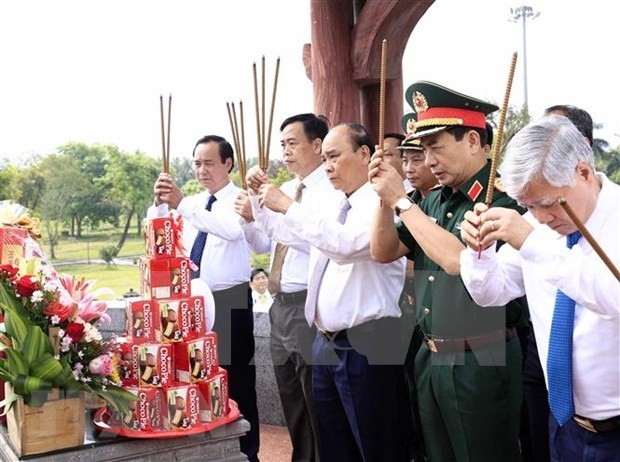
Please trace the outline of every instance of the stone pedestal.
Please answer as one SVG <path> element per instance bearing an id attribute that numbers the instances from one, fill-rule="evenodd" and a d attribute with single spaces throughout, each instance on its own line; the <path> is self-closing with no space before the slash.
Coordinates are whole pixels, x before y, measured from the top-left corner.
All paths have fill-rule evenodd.
<path id="1" fill-rule="evenodd" d="M 175 438 L 155 439 L 135 439 L 122 437 L 115 434 L 101 432 L 93 427 L 91 419 L 88 418 L 84 445 L 71 449 L 21 458 L 17 456 L 9 440 L 8 434 L 5 426 L 0 426 L 0 460 L 4 462 L 17 462 L 23 460 L 30 460 L 38 462 L 152 462 L 167 461 L 200 462 L 212 461 L 231 462 L 247 461 L 245 455 L 240 451 L 239 438 L 249 431 L 250 425 L 246 420 L 241 419 L 208 432 Z"/>

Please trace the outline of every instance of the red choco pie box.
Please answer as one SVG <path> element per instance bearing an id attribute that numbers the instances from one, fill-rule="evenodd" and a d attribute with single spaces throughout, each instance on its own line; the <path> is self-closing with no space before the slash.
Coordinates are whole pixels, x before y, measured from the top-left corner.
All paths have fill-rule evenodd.
<path id="1" fill-rule="evenodd" d="M 166 343 L 171 343 L 183 341 L 183 335 L 182 326 L 188 326 L 186 331 L 189 331 L 190 316 L 191 314 L 188 309 L 182 311 L 179 301 L 175 300 L 168 300 L 159 302 L 159 308 L 161 319 L 162 337 L 162 341 Z"/>
<path id="2" fill-rule="evenodd" d="M 190 260 L 186 257 L 176 257 L 169 260 L 171 298 L 175 299 L 186 298 L 190 297 L 191 293 L 191 277 Z"/>
<path id="3" fill-rule="evenodd" d="M 170 216 L 163 218 L 157 218 L 149 220 L 147 231 L 147 245 L 146 254 L 155 259 L 176 257 L 176 246 L 177 248 L 175 222 Z"/>
<path id="4" fill-rule="evenodd" d="M 135 344 L 150 342 L 161 342 L 161 323 L 159 310 L 159 306 L 157 300 L 137 300 L 129 302 L 127 312 L 127 331 L 131 340 Z"/>
<path id="5" fill-rule="evenodd" d="M 133 430 L 144 431 L 149 432 L 163 429 L 163 418 L 166 411 L 166 398 L 164 390 L 159 388 L 130 387 L 126 389 L 139 398 L 138 402 L 129 402 L 131 412 L 124 415 L 122 423 L 122 426 Z"/>
<path id="6" fill-rule="evenodd" d="M 141 293 L 145 298 L 160 299 L 178 299 L 190 297 L 191 278 L 190 261 L 188 257 L 178 257 L 167 259 L 156 259 L 145 257 L 141 257 L 139 262 L 140 282 Z"/>
<path id="7" fill-rule="evenodd" d="M 174 379 L 174 375 L 173 352 L 172 345 L 152 343 L 147 343 L 134 346 L 137 350 L 138 375 L 138 385 L 141 387 L 165 387 L 172 383 Z"/>
<path id="8" fill-rule="evenodd" d="M 173 343 L 181 341 L 186 341 L 201 337 L 206 334 L 206 324 L 204 308 L 204 300 L 202 296 L 196 296 L 185 299 L 159 301 L 159 310 L 161 318 L 160 322 L 162 330 L 162 341 L 168 343 Z"/>
<path id="9" fill-rule="evenodd" d="M 21 228 L 0 227 L 0 264 L 9 264 L 18 267 L 20 260 L 24 258 L 25 254 L 25 241 L 28 236 L 28 230 Z"/>
<path id="10" fill-rule="evenodd" d="M 146 298 L 155 299 L 166 299 L 171 298 L 170 273 L 170 264 L 169 260 L 158 260 L 142 256 L 139 260 L 140 288 L 141 295 Z"/>
<path id="11" fill-rule="evenodd" d="M 204 298 L 201 296 L 193 296 L 189 298 L 181 300 L 181 306 L 182 310 L 186 310 L 183 304 L 187 303 L 188 307 L 186 308 L 191 312 L 190 319 L 188 338 L 196 338 L 204 336 L 207 332 L 204 302 Z M 186 332 L 183 327 L 183 332 Z"/>
<path id="12" fill-rule="evenodd" d="M 200 424 L 200 395 L 198 389 L 195 385 L 187 384 L 176 384 L 166 389 L 167 397 L 167 415 L 164 419 L 164 429 L 171 431 L 183 431 Z"/>
<path id="13" fill-rule="evenodd" d="M 194 383 L 202 381 L 214 376 L 218 371 L 217 344 L 217 338 L 215 333 L 210 333 L 205 337 L 175 344 L 175 368 L 177 381 L 187 383 Z"/>
<path id="14" fill-rule="evenodd" d="M 135 346 L 130 342 L 122 342 L 117 352 L 120 377 L 123 387 L 132 386 L 137 386 L 139 369 L 137 355 L 137 345 Z"/>
<path id="15" fill-rule="evenodd" d="M 206 381 L 197 384 L 200 392 L 200 417 L 202 422 L 210 423 L 224 417 L 229 411 L 229 407 L 228 402 L 229 398 L 228 391 L 228 378 L 226 370 L 220 369 L 217 375 Z"/>

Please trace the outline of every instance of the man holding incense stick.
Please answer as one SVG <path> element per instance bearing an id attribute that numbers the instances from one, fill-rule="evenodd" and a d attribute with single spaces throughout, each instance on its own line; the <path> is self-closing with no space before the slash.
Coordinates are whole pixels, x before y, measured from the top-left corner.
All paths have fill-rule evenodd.
<path id="1" fill-rule="evenodd" d="M 256 378 L 255 366 L 250 364 L 254 356 L 253 317 L 251 291 L 249 284 L 251 270 L 248 242 L 259 252 L 264 252 L 261 240 L 262 234 L 251 224 L 243 224 L 234 209 L 234 203 L 240 191 L 230 180 L 229 176 L 234 164 L 233 149 L 225 139 L 216 135 L 209 135 L 198 140 L 193 151 L 193 165 L 196 178 L 206 190 L 198 194 L 185 197 L 166 172 L 159 175 L 154 187 L 155 203 L 148 211 L 147 218 L 166 216 L 173 210 L 183 217 L 183 243 L 186 249 L 191 249 L 190 259 L 195 266 L 191 277 L 203 279 L 213 292 L 216 314 L 213 329 L 218 335 L 218 352 L 220 364 L 228 371 L 230 397 L 238 403 L 241 412 L 251 425 L 250 431 L 241 438 L 241 449 L 251 461 L 258 461 L 259 437 L 259 425 L 255 386 Z"/>
<path id="2" fill-rule="evenodd" d="M 369 178 L 382 200 L 382 206 L 377 208 L 371 235 L 371 250 L 373 258 L 380 262 L 390 262 L 405 255 L 414 261 L 417 314 L 424 341 L 416 356 L 414 369 L 421 424 L 427 454 L 430 461 L 520 461 L 518 438 L 522 394 L 521 379 L 521 352 L 515 329 L 523 313 L 521 307 L 504 304 L 494 310 L 483 308 L 472 301 L 459 277 L 459 255 L 465 247 L 458 236 L 463 217 L 486 192 L 491 167 L 486 154 L 486 116 L 499 108 L 493 105 L 430 82 L 420 81 L 410 86 L 405 94 L 417 113 L 416 131 L 411 137 L 419 140 L 425 152 L 425 163 L 442 187 L 432 191 L 416 206 L 406 195 L 401 182 L 396 181 L 396 171 L 383 161 L 381 151 L 376 152 L 369 167 Z M 491 206 L 503 206 L 522 211 L 516 203 L 495 187 Z M 393 210 L 400 217 L 399 223 L 394 227 Z"/>
<path id="3" fill-rule="evenodd" d="M 355 123 L 343 123 L 332 128 L 324 139 L 322 151 L 325 171 L 338 196 L 332 192 L 321 201 L 322 211 L 295 201 L 273 185 L 264 183 L 259 190 L 259 204 L 283 215 L 283 222 L 292 237 L 310 244 L 308 291 L 303 314 L 308 326 L 316 326 L 317 332 L 312 345 L 312 386 L 320 439 L 321 461 L 409 461 L 404 426 L 407 415 L 404 377 L 402 364 L 407 350 L 400 337 L 401 315 L 398 303 L 404 280 L 404 260 L 379 265 L 370 258 L 369 232 L 371 217 L 367 208 L 379 200 L 367 180 L 367 170 L 373 144 L 365 127 Z"/>
<path id="4" fill-rule="evenodd" d="M 298 242 L 289 246 L 277 228 L 283 227 L 284 215 L 258 206 L 258 188 L 267 182 L 267 175 L 258 166 L 251 168 L 246 177 L 246 182 L 251 190 L 252 212 L 257 224 L 273 241 L 271 253 L 271 267 L 268 288 L 275 298 L 270 310 L 270 350 L 278 389 L 293 449 L 291 460 L 302 462 L 319 461 L 319 442 L 312 390 L 312 343 L 316 334 L 316 328 L 307 324 L 304 314 L 304 308 L 307 294 L 310 245 L 304 242 Z M 305 113 L 288 117 L 280 126 L 282 154 L 284 162 L 290 172 L 295 174 L 296 178 L 281 185 L 281 191 L 301 204 L 318 209 L 326 192 L 333 190 L 322 165 L 322 142 L 329 130 L 325 118 L 311 113 Z"/>
<path id="5" fill-rule="evenodd" d="M 551 415 L 549 419 L 549 440 L 552 461 L 620 460 L 620 283 L 603 259 L 594 250 L 592 240 L 583 238 L 578 229 L 584 227 L 616 268 L 620 263 L 620 187 L 595 170 L 592 150 L 586 139 L 566 117 L 550 115 L 528 124 L 509 143 L 501 168 L 506 191 L 529 209 L 529 213 L 522 217 L 510 210 L 477 204 L 474 210 L 466 214 L 460 233 L 469 248 L 461 253 L 461 272 L 463 280 L 473 298 L 484 306 L 498 305 L 513 297 L 527 294 L 541 362 L 546 378 Z M 569 216 L 560 204 L 565 200 L 575 215 Z M 509 243 L 496 251 L 494 244 L 498 239 Z"/>

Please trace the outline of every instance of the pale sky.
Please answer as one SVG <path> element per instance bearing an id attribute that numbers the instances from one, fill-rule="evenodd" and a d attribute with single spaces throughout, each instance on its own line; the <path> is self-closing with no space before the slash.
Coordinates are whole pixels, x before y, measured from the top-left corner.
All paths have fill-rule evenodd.
<path id="1" fill-rule="evenodd" d="M 256 146 L 252 64 L 265 56 L 267 114 L 268 118 L 276 59 L 281 59 L 271 142 L 271 158 L 279 157 L 279 123 L 288 115 L 312 111 L 312 88 L 302 65 L 302 46 L 310 41 L 310 0 L 88 0 L 22 0 L 0 2 L 0 89 L 0 157 L 18 161 L 34 153 L 46 155 L 68 141 L 113 144 L 130 153 L 138 149 L 154 156 L 162 155 L 158 95 L 172 93 L 171 156 L 189 157 L 195 141 L 204 134 L 220 134 L 231 139 L 226 103 L 244 101 L 247 157 Z M 546 106 L 562 103 L 578 105 L 589 111 L 595 122 L 604 124 L 604 129 L 594 133 L 614 146 L 620 144 L 620 116 L 617 112 L 615 74 L 612 70 L 620 6 L 607 0 L 574 1 L 533 0 L 526 3 L 541 15 L 526 22 L 529 111 L 537 117 Z M 523 5 L 505 0 L 436 0 L 414 29 L 403 62 L 405 87 L 417 80 L 431 80 L 461 92 L 501 104 L 513 51 L 520 53 L 510 100 L 513 105 L 523 104 L 522 24 L 509 22 L 510 8 Z"/>

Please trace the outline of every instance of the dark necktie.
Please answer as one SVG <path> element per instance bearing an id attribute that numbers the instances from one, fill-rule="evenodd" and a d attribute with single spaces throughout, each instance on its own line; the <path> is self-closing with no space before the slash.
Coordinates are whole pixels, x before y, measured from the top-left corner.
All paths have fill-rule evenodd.
<path id="1" fill-rule="evenodd" d="M 309 326 L 313 326 L 316 314 L 316 307 L 318 298 L 318 294 L 322 279 L 328 263 L 329 259 L 325 254 L 321 252 L 318 258 L 308 284 L 308 290 L 305 308 L 305 317 Z M 351 205 L 347 198 L 344 198 L 341 204 L 337 222 L 343 224 L 345 223 L 348 211 L 351 207 Z"/>
<path id="2" fill-rule="evenodd" d="M 570 298 L 558 289 L 556 295 L 550 334 L 547 364 L 548 386 L 549 390 L 548 399 L 551 411 L 559 425 L 563 426 L 575 414 L 573 398 L 572 375 L 572 346 L 575 309 L 575 301 Z M 567 236 L 567 247 L 572 248 L 577 242 L 581 236 L 581 232 L 577 231 Z"/>
<path id="3" fill-rule="evenodd" d="M 275 294 L 280 291 L 280 283 L 283 264 L 285 256 L 288 250 L 288 246 L 277 242 L 274 252 L 273 261 L 268 282 L 268 289 L 270 293 Z M 302 192 L 305 186 L 304 183 L 300 182 L 297 187 L 294 199 L 297 202 L 301 202 Z"/>
<path id="4" fill-rule="evenodd" d="M 200 272 L 200 266 L 203 253 L 207 238 L 208 233 L 203 231 L 199 231 L 196 237 L 192 247 L 190 255 L 190 260 L 199 268 L 195 271 L 191 271 L 191 279 L 199 278 Z M 211 195 L 205 207 L 207 211 L 211 211 L 213 203 L 217 200 L 215 196 Z"/>

